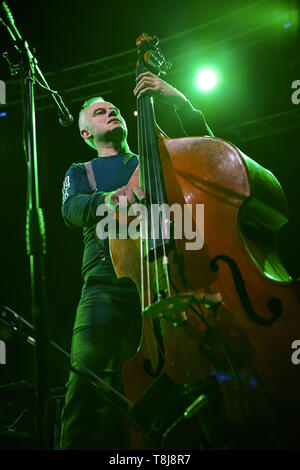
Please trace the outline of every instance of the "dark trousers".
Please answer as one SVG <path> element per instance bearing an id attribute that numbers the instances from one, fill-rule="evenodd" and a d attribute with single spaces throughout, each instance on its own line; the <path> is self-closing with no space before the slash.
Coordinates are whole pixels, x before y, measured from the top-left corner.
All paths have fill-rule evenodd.
<path id="1" fill-rule="evenodd" d="M 141 319 L 139 295 L 134 283 L 130 279 L 104 278 L 91 277 L 83 290 L 77 311 L 73 333 L 71 350 L 72 362 L 73 366 L 85 365 L 118 391 L 122 393 L 122 382 L 121 378 L 122 366 L 135 352 L 139 344 L 141 333 Z M 80 450 L 87 449 L 127 449 L 127 445 L 123 414 L 106 400 L 101 394 L 84 383 L 75 373 L 71 371 L 67 385 L 66 399 L 61 418 L 61 450 L 74 449 Z"/>

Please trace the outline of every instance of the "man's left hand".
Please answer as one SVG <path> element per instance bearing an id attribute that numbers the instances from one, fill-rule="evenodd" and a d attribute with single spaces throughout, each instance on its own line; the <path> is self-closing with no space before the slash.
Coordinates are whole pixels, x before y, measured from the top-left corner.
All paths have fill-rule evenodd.
<path id="1" fill-rule="evenodd" d="M 134 90 L 134 95 L 139 99 L 140 97 L 145 95 L 156 96 L 168 104 L 175 107 L 178 111 L 187 101 L 186 97 L 182 93 L 160 78 L 154 74 L 148 71 L 141 74 L 136 78 L 137 82 L 136 86 Z"/>

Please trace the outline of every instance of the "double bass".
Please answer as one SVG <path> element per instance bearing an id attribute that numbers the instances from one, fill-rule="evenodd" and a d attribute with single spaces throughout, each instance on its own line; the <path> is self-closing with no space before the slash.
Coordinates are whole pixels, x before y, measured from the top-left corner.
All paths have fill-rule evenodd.
<path id="1" fill-rule="evenodd" d="M 276 250 L 276 241 L 279 230 L 288 219 L 286 199 L 279 183 L 272 173 L 241 152 L 234 144 L 209 135 L 171 139 L 165 136 L 156 125 L 151 97 L 143 95 L 138 100 L 138 143 L 139 165 L 128 184 L 132 187 L 140 186 L 146 194 L 145 204 L 149 214 L 152 207 L 180 207 L 182 219 L 185 209 L 192 218 L 193 230 L 203 241 L 200 248 L 191 249 L 189 235 L 184 232 L 181 237 L 164 237 L 166 224 L 174 232 L 175 221 L 174 213 L 162 212 L 157 236 L 153 237 L 153 217 L 149 216 L 137 239 L 110 239 L 110 251 L 117 277 L 131 277 L 139 291 L 142 308 L 142 336 L 137 352 L 123 366 L 123 384 L 126 397 L 134 404 L 132 413 L 145 426 L 142 434 L 131 428 L 130 435 L 130 449 L 209 449 L 232 448 L 293 448 L 298 440 L 300 368 L 291 361 L 293 343 L 300 338 L 300 280 L 293 280 L 282 264 Z M 137 76 L 148 69 L 158 74 L 167 66 L 156 39 L 143 34 L 137 40 L 138 51 Z M 199 207 L 204 208 L 202 217 L 197 216 Z"/>

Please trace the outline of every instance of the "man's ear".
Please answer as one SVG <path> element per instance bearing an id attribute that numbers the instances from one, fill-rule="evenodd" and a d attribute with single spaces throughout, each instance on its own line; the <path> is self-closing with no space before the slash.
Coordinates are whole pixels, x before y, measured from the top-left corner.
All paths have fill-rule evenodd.
<path id="1" fill-rule="evenodd" d="M 82 129 L 80 133 L 83 138 L 87 140 L 88 139 L 91 137 L 93 137 L 93 136 L 87 128 L 83 128 L 85 129 Z"/>

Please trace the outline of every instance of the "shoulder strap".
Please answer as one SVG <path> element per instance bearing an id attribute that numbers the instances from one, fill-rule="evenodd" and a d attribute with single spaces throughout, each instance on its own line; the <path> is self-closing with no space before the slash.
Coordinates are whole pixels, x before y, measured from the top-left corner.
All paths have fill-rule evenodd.
<path id="1" fill-rule="evenodd" d="M 94 172 L 92 167 L 92 163 L 90 161 L 86 163 L 84 163 L 86 170 L 87 175 L 91 191 L 97 191 L 97 187 Z"/>
<path id="2" fill-rule="evenodd" d="M 92 167 L 92 163 L 90 161 L 83 164 L 85 165 L 85 166 L 88 179 L 90 188 L 93 192 L 97 191 L 97 187 L 94 172 Z M 96 242 L 99 248 L 98 252 L 102 261 L 105 261 L 106 257 L 106 250 L 104 240 L 99 239 L 96 235 Z"/>

